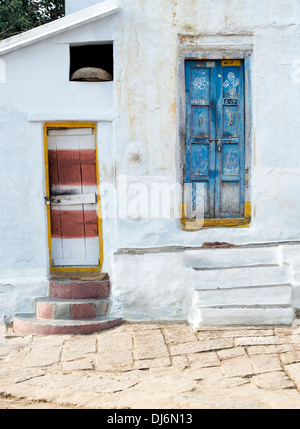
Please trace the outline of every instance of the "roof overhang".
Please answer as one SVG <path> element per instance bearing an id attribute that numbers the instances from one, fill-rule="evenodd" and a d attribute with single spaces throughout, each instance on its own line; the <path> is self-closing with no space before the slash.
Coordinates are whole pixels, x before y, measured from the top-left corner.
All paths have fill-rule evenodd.
<path id="1" fill-rule="evenodd" d="M 79 11 L 72 14 L 35 28 L 4 40 L 0 42 L 0 55 L 3 55 L 12 51 L 32 44 L 65 31 L 75 28 L 79 26 L 113 14 L 119 11 L 120 9 L 114 0 L 106 0 L 106 1 Z"/>

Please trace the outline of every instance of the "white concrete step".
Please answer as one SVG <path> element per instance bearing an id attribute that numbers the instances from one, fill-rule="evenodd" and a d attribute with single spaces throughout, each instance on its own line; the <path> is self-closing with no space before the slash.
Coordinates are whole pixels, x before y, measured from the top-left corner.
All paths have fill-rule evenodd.
<path id="1" fill-rule="evenodd" d="M 206 248 L 195 250 L 186 250 L 184 253 L 185 264 L 189 267 L 200 268 L 225 267 L 248 266 L 260 264 L 276 264 L 278 260 L 278 247 L 272 246 L 273 247 L 265 246 L 260 246 L 258 247 L 247 247 L 225 248 Z"/>
<path id="2" fill-rule="evenodd" d="M 194 269 L 193 279 L 194 285 L 194 289 L 198 290 L 201 289 L 235 288 L 262 285 L 269 285 L 290 283 L 290 273 L 288 265 L 273 265 L 261 265 L 226 268 L 216 268 Z"/>
<path id="3" fill-rule="evenodd" d="M 196 290 L 194 298 L 194 305 L 196 308 L 201 307 L 230 306 L 237 305 L 239 306 L 248 305 L 291 305 L 292 299 L 292 284 L 280 284 L 282 285 L 257 286 L 240 288 L 236 288 Z"/>
<path id="4" fill-rule="evenodd" d="M 251 246 L 247 247 L 221 248 L 207 248 L 185 251 L 184 258 L 186 266 L 193 270 L 191 277 L 194 289 L 193 303 L 190 314 L 190 322 L 194 327 L 205 326 L 240 325 L 248 325 L 291 324 L 295 317 L 292 305 L 292 295 L 291 274 L 289 266 L 284 264 L 280 265 L 281 261 L 277 246 Z"/>
<path id="5" fill-rule="evenodd" d="M 245 306 L 241 307 L 237 306 L 230 306 L 226 307 L 218 307 L 194 308 L 189 321 L 195 328 L 203 326 L 217 326 L 240 325 L 254 325 L 258 326 L 265 325 L 291 325 L 295 317 L 294 311 L 291 306 Z"/>

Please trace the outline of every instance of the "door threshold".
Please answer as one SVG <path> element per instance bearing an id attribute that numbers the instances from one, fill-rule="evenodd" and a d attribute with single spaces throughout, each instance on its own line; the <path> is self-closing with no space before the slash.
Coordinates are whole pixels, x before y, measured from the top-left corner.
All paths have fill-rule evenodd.
<path id="1" fill-rule="evenodd" d="M 180 219 L 181 225 L 183 230 L 190 231 L 195 231 L 208 228 L 235 227 L 241 228 L 242 227 L 249 227 L 251 222 L 251 218 L 235 218 L 231 219 L 207 219 L 203 220 L 195 219 Z"/>

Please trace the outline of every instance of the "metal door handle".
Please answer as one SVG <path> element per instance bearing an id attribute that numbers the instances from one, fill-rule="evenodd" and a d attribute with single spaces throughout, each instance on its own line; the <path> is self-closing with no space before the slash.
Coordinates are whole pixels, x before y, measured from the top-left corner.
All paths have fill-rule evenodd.
<path id="1" fill-rule="evenodd" d="M 53 197 L 50 197 L 50 201 L 53 203 L 59 203 L 62 201 Z"/>

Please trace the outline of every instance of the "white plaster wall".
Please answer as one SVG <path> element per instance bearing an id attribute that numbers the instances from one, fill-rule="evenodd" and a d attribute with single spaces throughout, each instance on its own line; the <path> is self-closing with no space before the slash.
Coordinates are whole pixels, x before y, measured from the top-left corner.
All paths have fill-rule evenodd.
<path id="1" fill-rule="evenodd" d="M 76 12 L 80 10 L 97 4 L 103 2 L 100 0 L 65 0 L 65 10 L 66 14 L 70 14 Z"/>
<path id="2" fill-rule="evenodd" d="M 11 322 L 14 314 L 19 313 L 35 313 L 35 298 L 47 295 L 48 287 L 48 282 L 46 276 L 37 276 L 29 277 L 23 276 L 25 277 L 1 277 L 0 284 L 0 321 Z"/>
<path id="3" fill-rule="evenodd" d="M 6 66 L 6 83 L 0 83 L 1 204 L 0 278 L 17 278 L 13 283 L 22 294 L 26 288 L 20 284 L 23 277 L 46 278 L 48 271 L 44 186 L 42 126 L 44 121 L 59 120 L 97 120 L 101 182 L 116 186 L 120 175 L 130 175 L 140 182 L 148 184 L 151 180 L 182 183 L 179 130 L 179 110 L 182 106 L 178 98 L 178 57 L 182 35 L 198 36 L 199 44 L 196 49 L 205 53 L 201 40 L 202 35 L 218 35 L 226 48 L 227 35 L 245 35 L 251 39 L 252 97 L 253 116 L 251 146 L 251 195 L 253 218 L 250 228 L 207 229 L 192 233 L 183 231 L 177 219 L 104 219 L 104 270 L 113 273 L 117 296 L 126 299 L 126 290 L 131 287 L 129 277 L 123 277 L 125 269 L 121 260 L 113 262 L 113 252 L 120 248 L 132 248 L 164 246 L 201 246 L 204 241 L 225 241 L 241 244 L 253 242 L 299 240 L 300 224 L 299 215 L 300 204 L 298 199 L 300 180 L 299 119 L 300 74 L 298 70 L 300 2 L 277 0 L 189 0 L 184 2 L 159 0 L 118 0 L 121 10 L 118 14 L 45 40 L 1 57 Z M 87 83 L 69 82 L 69 44 L 114 41 L 114 83 Z M 166 279 L 165 289 L 170 292 L 157 296 L 166 300 L 185 299 L 171 270 Z M 146 315 L 150 312 L 139 302 L 132 302 L 131 317 L 141 317 L 141 307 Z M 0 301 L 0 309 L 4 306 L 11 315 L 17 291 L 7 299 Z M 97 3 L 71 0 L 66 4 L 69 12 L 87 5 Z M 151 279 L 153 291 L 161 291 L 159 278 L 153 273 Z M 142 257 L 130 275 L 138 277 L 145 271 L 139 269 Z M 119 189 L 108 201 L 115 208 Z M 145 283 L 135 281 L 136 288 L 143 294 Z M 157 315 L 163 315 L 162 307 L 158 305 Z M 216 49 L 216 60 L 221 56 L 221 51 Z M 34 287 L 30 293 L 32 298 L 36 293 Z M 41 284 L 41 294 L 46 291 Z M 155 271 L 155 260 L 151 268 Z"/>
<path id="4" fill-rule="evenodd" d="M 185 267 L 184 262 L 184 257 L 182 252 L 166 252 L 154 254 L 115 254 L 112 267 L 112 277 L 114 297 L 112 303 L 111 314 L 118 316 L 121 314 L 127 320 L 169 320 L 173 319 L 186 320 L 191 306 L 194 282 L 192 271 Z"/>

